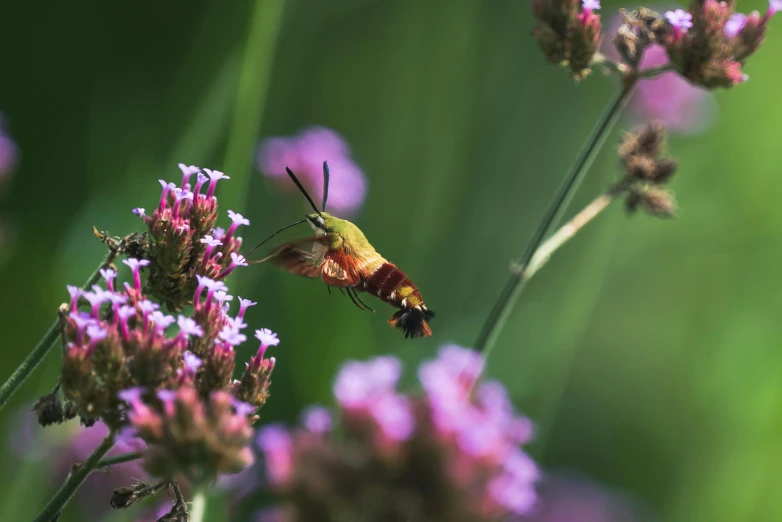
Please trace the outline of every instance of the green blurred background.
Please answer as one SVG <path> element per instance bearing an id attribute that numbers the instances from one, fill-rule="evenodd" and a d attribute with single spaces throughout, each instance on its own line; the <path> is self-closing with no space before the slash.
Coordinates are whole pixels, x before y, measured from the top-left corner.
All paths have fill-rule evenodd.
<path id="1" fill-rule="evenodd" d="M 331 379 L 343 360 L 390 352 L 404 358 L 412 384 L 415 364 L 448 341 L 470 346 L 524 243 L 616 85 L 599 73 L 576 86 L 561 69 L 545 64 L 529 34 L 532 22 L 527 1 L 342 0 L 333 2 L 293 0 L 142 2 L 8 3 L 1 5 L 0 107 L 23 154 L 14 179 L 0 187 L 0 219 L 16 231 L 13 241 L 0 247 L 2 377 L 8 376 L 50 324 L 68 283 L 81 284 L 101 259 L 104 247 L 92 236 L 92 225 L 119 235 L 142 229 L 131 207 L 153 207 L 159 195 L 158 178 L 179 180 L 178 161 L 223 170 L 233 178 L 218 190 L 221 208 L 242 211 L 254 224 L 242 234 L 250 245 L 303 214 L 299 196 L 279 193 L 254 167 L 257 141 L 317 123 L 342 133 L 369 179 L 369 197 L 355 220 L 378 250 L 409 273 L 437 314 L 431 339 L 407 341 L 384 323 L 393 310 L 379 303 L 375 315 L 360 312 L 345 298 L 327 295 L 322 286 L 255 265 L 234 276 L 231 292 L 260 302 L 247 314 L 250 325 L 279 331 L 278 367 L 263 421 L 294 420 L 305 403 L 329 403 Z M 782 520 L 780 488 L 782 410 L 780 296 L 782 178 L 778 174 L 782 34 L 775 20 L 765 45 L 746 67 L 752 81 L 717 96 L 719 111 L 714 125 L 700 135 L 670 140 L 682 169 L 673 184 L 683 211 L 679 220 L 664 222 L 640 215 L 629 218 L 614 207 L 565 247 L 529 286 L 489 361 L 489 373 L 509 386 L 517 406 L 538 423 L 540 433 L 530 451 L 545 468 L 574 468 L 609 486 L 625 490 L 667 522 Z M 0 451 L 0 519 L 30 520 L 58 485 L 43 463 L 26 464 L 6 449 Z M 16 428 L 12 411 L 51 387 L 59 370 L 56 349 L 0 416 L 4 434 Z M 614 134 L 579 191 L 572 210 L 584 205 L 618 175 Z M 81 520 L 78 509 L 70 505 L 61 522 Z M 745 11 L 767 7 L 755 1 L 740 6 Z M 222 520 L 216 500 L 212 520 Z"/>

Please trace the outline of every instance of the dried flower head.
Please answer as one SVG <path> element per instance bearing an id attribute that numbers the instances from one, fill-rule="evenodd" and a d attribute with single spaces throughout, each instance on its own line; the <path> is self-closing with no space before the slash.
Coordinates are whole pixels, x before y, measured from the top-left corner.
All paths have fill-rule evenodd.
<path id="1" fill-rule="evenodd" d="M 660 122 L 653 122 L 633 132 L 627 133 L 619 147 L 618 152 L 625 175 L 624 179 L 616 185 L 615 190 L 626 194 L 626 210 L 631 213 L 640 208 L 657 217 L 673 217 L 678 209 L 673 194 L 662 186 L 669 182 L 677 170 L 677 164 L 672 158 L 665 156 L 666 134 L 664 125 Z"/>
<path id="2" fill-rule="evenodd" d="M 577 79 L 584 78 L 589 72 L 589 67 L 600 43 L 602 30 L 600 16 L 595 12 L 601 7 L 599 0 L 532 0 L 533 12 L 537 22 L 532 31 L 532 35 L 538 43 L 546 58 L 549 62 L 568 67 L 573 77 Z"/>
<path id="3" fill-rule="evenodd" d="M 535 501 L 534 484 L 538 477 L 537 467 L 519 447 L 532 437 L 531 422 L 515 414 L 502 385 L 495 382 L 480 383 L 473 394 L 469 393 L 484 361 L 479 354 L 453 345 L 442 349 L 437 359 L 422 364 L 418 375 L 424 390 L 422 395 L 405 396 L 395 389 L 401 374 L 401 363 L 394 357 L 379 357 L 368 361 L 346 363 L 335 381 L 334 392 L 338 405 L 338 427 L 326 410 L 319 407 L 305 411 L 301 427 L 291 432 L 279 425 L 265 426 L 257 436 L 263 454 L 266 479 L 273 490 L 284 497 L 289 520 L 396 520 L 421 521 L 434 520 L 463 521 L 502 520 L 530 513 Z"/>

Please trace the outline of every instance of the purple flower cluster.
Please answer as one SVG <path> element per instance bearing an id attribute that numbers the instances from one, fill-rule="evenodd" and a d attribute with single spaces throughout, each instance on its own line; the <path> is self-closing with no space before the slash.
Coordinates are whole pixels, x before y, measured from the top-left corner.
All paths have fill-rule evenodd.
<path id="1" fill-rule="evenodd" d="M 285 498 L 288 520 L 442 520 L 457 521 L 507 520 L 529 514 L 535 503 L 534 483 L 538 480 L 538 468 L 520 447 L 532 437 L 533 428 L 530 420 L 516 415 L 503 386 L 496 382 L 475 383 L 484 363 L 480 354 L 454 345 L 442 348 L 437 358 L 421 365 L 418 374 L 424 393 L 420 395 L 404 395 L 396 390 L 402 368 L 398 359 L 386 356 L 363 362 L 347 362 L 339 373 L 334 388 L 342 434 L 333 435 L 331 415 L 319 406 L 304 413 L 301 428 L 290 431 L 278 425 L 265 426 L 256 438 L 263 454 L 265 475 L 270 487 Z"/>
<path id="2" fill-rule="evenodd" d="M 145 456 L 145 467 L 153 474 L 167 476 L 194 465 L 186 460 L 198 447 L 199 469 L 206 475 L 238 471 L 250 462 L 251 425 L 256 411 L 265 402 L 275 361 L 264 357 L 267 348 L 278 343 L 276 335 L 266 329 L 255 332 L 261 342 L 258 352 L 247 365 L 240 380 L 232 381 L 235 364 L 235 346 L 246 341 L 244 315 L 253 302 L 240 298 L 240 307 L 236 316 L 229 315 L 229 301 L 233 299 L 224 283 L 201 276 L 193 298 L 193 317 L 168 315 L 143 294 L 141 268 L 149 265 L 149 261 L 130 258 L 124 261 L 132 270 L 132 283 L 116 284 L 117 273 L 112 269 L 102 270 L 107 288 L 96 285 L 88 293 L 69 286 L 72 310 L 65 320 L 64 333 L 67 345 L 63 357 L 61 384 L 70 408 L 85 418 L 101 418 L 114 430 L 124 430 L 124 435 L 140 436 L 151 445 Z"/>
<path id="3" fill-rule="evenodd" d="M 533 13 L 537 21 L 533 29 L 532 34 L 549 62 L 569 67 L 572 76 L 578 80 L 587 75 L 594 55 L 598 48 L 602 37 L 601 17 L 595 12 L 601 8 L 599 0 L 532 0 Z"/>
<path id="4" fill-rule="evenodd" d="M 678 72 L 693 84 L 700 85 L 707 88 L 730 87 L 747 80 L 747 75 L 742 71 L 742 67 L 748 57 L 756 51 L 764 39 L 767 23 L 780 6 L 779 0 L 771 0 L 768 10 L 762 15 L 756 11 L 748 15 L 734 12 L 735 3 L 716 0 L 705 0 L 693 3 L 688 11 L 681 9 L 665 12 L 665 18 L 671 31 L 662 39 L 669 57 Z"/>
<path id="5" fill-rule="evenodd" d="M 148 280 L 149 292 L 171 309 L 177 310 L 190 303 L 197 284 L 197 275 L 219 281 L 228 276 L 236 267 L 248 265 L 245 258 L 238 252 L 243 240 L 236 235 L 238 226 L 249 225 L 249 220 L 242 215 L 229 210 L 230 226 L 226 229 L 217 226 L 217 199 L 214 194 L 218 181 L 230 178 L 219 171 L 178 164 L 183 176 L 179 185 L 161 180 L 162 192 L 158 205 L 152 214 L 148 216 L 144 208 L 137 208 L 132 211 L 143 218 L 149 229 L 149 241 L 148 250 L 143 257 L 153 261 Z"/>
<path id="6" fill-rule="evenodd" d="M 365 175 L 351 157 L 349 147 L 343 138 L 333 130 L 321 127 L 310 127 L 293 136 L 269 138 L 261 144 L 258 153 L 258 169 L 271 178 L 280 181 L 284 187 L 291 187 L 285 170 L 287 166 L 293 170 L 317 201 L 322 200 L 323 188 L 323 162 L 327 160 L 330 168 L 329 208 L 343 214 L 353 214 L 362 204 L 367 194 L 367 181 Z"/>

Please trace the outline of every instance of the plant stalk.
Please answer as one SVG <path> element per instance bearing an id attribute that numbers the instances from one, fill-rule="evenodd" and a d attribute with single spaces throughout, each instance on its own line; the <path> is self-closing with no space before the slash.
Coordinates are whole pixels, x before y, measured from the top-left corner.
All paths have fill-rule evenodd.
<path id="1" fill-rule="evenodd" d="M 206 509 L 206 488 L 202 486 L 196 488 L 192 499 L 189 522 L 203 522 Z"/>
<path id="2" fill-rule="evenodd" d="M 485 323 L 475 344 L 475 349 L 487 358 L 494 346 L 498 337 L 526 284 L 530 277 L 521 277 L 527 270 L 533 257 L 550 231 L 560 220 L 563 212 L 605 141 L 633 89 L 637 76 L 631 75 L 604 111 L 571 168 L 559 188 L 544 216 L 521 255 Z"/>
<path id="3" fill-rule="evenodd" d="M 53 323 L 35 347 L 0 388 L 0 411 L 18 389 L 39 365 L 60 336 L 61 330 L 60 318 L 58 317 Z M 111 248 L 103 262 L 89 278 L 82 288 L 86 290 L 96 283 L 100 277 L 100 270 L 109 266 L 116 258 L 119 252 L 117 248 Z M 66 305 L 65 312 L 70 308 Z"/>
<path id="4" fill-rule="evenodd" d="M 104 458 L 98 463 L 97 467 L 100 469 L 123 463 L 129 462 L 140 459 L 142 456 L 141 452 L 128 452 Z"/>
<path id="5" fill-rule="evenodd" d="M 114 445 L 114 433 L 110 432 L 98 447 L 92 452 L 84 463 L 74 467 L 63 485 L 55 495 L 47 504 L 34 520 L 33 522 L 52 522 L 59 514 L 63 508 L 73 496 L 89 475 L 98 465 L 101 460 L 105 455 Z"/>
<path id="6" fill-rule="evenodd" d="M 595 199 L 568 222 L 561 227 L 537 249 L 525 270 L 520 274 L 523 280 L 529 280 L 548 262 L 552 255 L 579 231 L 596 217 L 612 203 L 620 191 L 611 189 Z"/>

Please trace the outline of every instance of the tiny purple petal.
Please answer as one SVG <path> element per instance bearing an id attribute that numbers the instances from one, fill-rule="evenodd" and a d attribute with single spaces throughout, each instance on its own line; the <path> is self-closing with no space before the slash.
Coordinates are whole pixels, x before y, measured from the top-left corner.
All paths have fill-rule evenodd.
<path id="1" fill-rule="evenodd" d="M 172 405 L 176 398 L 176 392 L 172 390 L 163 389 L 156 391 L 156 395 L 160 401 L 167 405 Z"/>
<path id="2" fill-rule="evenodd" d="M 160 308 L 158 304 L 145 299 L 138 302 L 137 304 L 140 310 L 145 314 L 154 312 Z"/>
<path id="3" fill-rule="evenodd" d="M 229 325 L 225 325 L 219 334 L 219 338 L 230 345 L 235 346 L 240 344 L 246 341 L 246 336 L 240 333 L 238 329 L 234 328 Z"/>
<path id="4" fill-rule="evenodd" d="M 729 38 L 734 38 L 739 34 L 746 24 L 747 20 L 747 16 L 742 13 L 733 13 L 725 24 L 724 29 L 725 36 Z"/>
<path id="5" fill-rule="evenodd" d="M 584 9 L 590 10 L 593 11 L 601 9 L 601 5 L 599 0 L 583 0 L 582 4 Z"/>
<path id="6" fill-rule="evenodd" d="M 232 266 L 248 266 L 248 264 L 246 258 L 240 254 L 239 254 L 235 252 L 231 252 L 230 256 L 232 261 Z"/>
<path id="7" fill-rule="evenodd" d="M 139 207 L 132 209 L 132 213 L 140 217 L 144 217 L 146 215 L 145 213 L 145 209 L 140 207 Z"/>
<path id="8" fill-rule="evenodd" d="M 226 230 L 221 227 L 214 227 L 212 231 L 212 233 L 215 239 L 220 240 L 224 238 L 226 233 L 225 231 Z"/>
<path id="9" fill-rule="evenodd" d="M 86 332 L 92 341 L 97 341 L 107 338 L 109 331 L 97 324 L 91 324 L 86 327 Z"/>
<path id="10" fill-rule="evenodd" d="M 677 9 L 674 11 L 668 11 L 665 13 L 665 17 L 670 24 L 684 32 L 693 26 L 692 15 L 688 12 L 682 9 Z"/>
<path id="11" fill-rule="evenodd" d="M 135 271 L 139 267 L 148 266 L 150 263 L 150 261 L 145 259 L 128 258 L 121 261 Z"/>
<path id="12" fill-rule="evenodd" d="M 88 314 L 79 313 L 74 311 L 70 313 L 70 316 L 74 321 L 78 330 L 83 331 L 88 326 L 93 324 L 97 324 L 97 320 L 93 318 Z"/>
<path id="13" fill-rule="evenodd" d="M 769 3 L 769 12 L 772 14 L 782 11 L 782 0 L 770 0 Z"/>
<path id="14" fill-rule="evenodd" d="M 215 300 L 219 303 L 222 304 L 233 300 L 234 297 L 232 295 L 228 294 L 224 291 L 220 290 L 215 292 L 214 295 Z"/>
<path id="15" fill-rule="evenodd" d="M 255 337 L 260 341 L 262 345 L 266 347 L 273 346 L 277 346 L 280 342 L 277 336 L 277 334 L 268 329 L 264 329 L 255 330 Z"/>
<path id="16" fill-rule="evenodd" d="M 83 296 L 83 290 L 80 288 L 75 286 L 69 285 L 67 285 L 67 289 L 71 298 L 74 299 L 78 299 L 82 294 Z"/>
<path id="17" fill-rule="evenodd" d="M 127 389 L 119 391 L 117 395 L 122 400 L 129 404 L 140 401 L 141 397 L 146 390 L 142 387 L 132 387 Z"/>
<path id="18" fill-rule="evenodd" d="M 245 402 L 233 399 L 232 404 L 236 411 L 236 415 L 247 416 L 253 414 L 258 409 L 254 406 Z"/>
<path id="19" fill-rule="evenodd" d="M 118 315 L 121 320 L 126 320 L 136 314 L 136 309 L 132 306 L 125 305 L 120 307 L 118 311 Z"/>
<path id="20" fill-rule="evenodd" d="M 242 215 L 231 210 L 228 210 L 227 213 L 232 222 L 236 226 L 243 225 L 247 226 L 250 225 L 250 221 L 242 216 Z"/>
<path id="21" fill-rule="evenodd" d="M 329 411 L 325 408 L 318 406 L 311 406 L 302 413 L 302 423 L 311 433 L 322 434 L 329 432 L 332 427 L 332 417 Z"/>
<path id="22" fill-rule="evenodd" d="M 193 335 L 199 337 L 203 336 L 203 330 L 201 326 L 196 323 L 196 321 L 191 318 L 186 317 L 180 314 L 177 319 L 177 323 L 180 329 L 180 334 L 186 337 Z"/>
<path id="23" fill-rule="evenodd" d="M 100 269 L 100 273 L 101 275 L 107 283 L 113 281 L 117 276 L 117 272 L 114 270 L 110 268 L 106 269 Z"/>
<path id="24" fill-rule="evenodd" d="M 191 352 L 186 350 L 183 355 L 184 360 L 186 367 L 194 372 L 203 364 L 202 360 Z"/>
<path id="25" fill-rule="evenodd" d="M 213 238 L 213 236 L 211 235 L 205 235 L 204 237 L 200 239 L 200 243 L 206 244 L 208 246 L 212 247 L 221 246 L 223 243 L 217 239 Z"/>
<path id="26" fill-rule="evenodd" d="M 156 329 L 160 330 L 164 330 L 173 324 L 176 320 L 173 316 L 167 315 L 158 310 L 156 310 L 150 314 L 150 318 L 153 322 Z"/>
<path id="27" fill-rule="evenodd" d="M 222 179 L 230 179 L 230 177 L 225 175 L 223 172 L 206 168 L 202 169 L 205 171 L 210 179 L 214 181 Z"/>

